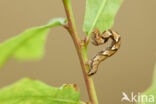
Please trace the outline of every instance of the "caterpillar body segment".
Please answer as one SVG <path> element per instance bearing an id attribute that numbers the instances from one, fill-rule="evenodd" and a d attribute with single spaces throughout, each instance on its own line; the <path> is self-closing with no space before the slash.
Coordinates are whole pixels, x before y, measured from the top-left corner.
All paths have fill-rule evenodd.
<path id="1" fill-rule="evenodd" d="M 113 39 L 112 40 L 111 46 L 99 52 L 89 61 L 89 64 L 90 70 L 88 74 L 91 75 L 89 76 L 93 75 L 97 72 L 99 64 L 103 61 L 117 52 L 120 47 L 121 39 L 120 35 L 116 32 L 110 29 L 105 31 L 101 34 L 100 33 L 98 29 L 95 29 L 92 33 L 92 44 L 93 44 L 97 46 L 102 45 L 108 41 L 109 39 Z"/>

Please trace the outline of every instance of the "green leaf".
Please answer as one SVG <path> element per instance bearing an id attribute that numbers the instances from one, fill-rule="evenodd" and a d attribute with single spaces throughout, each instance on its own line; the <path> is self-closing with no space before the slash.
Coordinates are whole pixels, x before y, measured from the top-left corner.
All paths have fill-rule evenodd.
<path id="1" fill-rule="evenodd" d="M 29 29 L 25 31 L 19 35 L 6 41 L 5 42 L 0 44 L 0 67 L 12 56 L 17 59 L 20 60 L 33 60 L 40 59 L 43 55 L 44 51 L 44 47 L 48 32 L 49 31 L 51 27 L 57 26 L 61 26 L 61 25 L 65 24 L 66 20 L 67 19 L 61 18 L 57 18 L 52 20 L 46 25 Z"/>
<path id="2" fill-rule="evenodd" d="M 155 70 L 153 79 L 153 83 L 152 87 L 155 88 L 156 91 L 156 64 L 155 66 Z"/>
<path id="3" fill-rule="evenodd" d="M 112 27 L 114 20 L 114 18 L 123 0 L 87 0 L 86 4 L 86 8 L 85 19 L 83 28 L 84 32 L 85 32 L 90 36 L 92 31 L 97 28 L 99 29 L 101 33 L 105 30 L 110 29 Z"/>
<path id="4" fill-rule="evenodd" d="M 63 86 L 59 88 L 51 87 L 39 81 L 35 80 L 32 80 L 27 78 L 20 81 L 15 84 L 8 87 L 4 88 L 0 90 L 0 104 L 86 104 L 79 101 L 80 97 L 80 93 L 76 87 L 77 86 L 70 84 L 72 85 L 63 85 Z"/>
<path id="5" fill-rule="evenodd" d="M 136 103 L 139 104 L 156 104 L 156 66 L 155 64 L 155 69 L 154 74 L 152 86 L 148 89 L 146 89 L 148 90 L 141 94 L 142 95 L 146 95 L 148 97 L 147 101 L 145 97 L 143 100 L 143 103 Z"/>

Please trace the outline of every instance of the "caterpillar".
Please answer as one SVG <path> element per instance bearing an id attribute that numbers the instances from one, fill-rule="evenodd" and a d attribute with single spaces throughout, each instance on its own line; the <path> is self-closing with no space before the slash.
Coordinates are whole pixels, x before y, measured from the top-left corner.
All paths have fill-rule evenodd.
<path id="1" fill-rule="evenodd" d="M 117 51 L 120 47 L 121 39 L 120 35 L 116 32 L 110 29 L 105 31 L 104 31 L 101 35 L 98 29 L 95 29 L 92 33 L 91 39 L 93 40 L 91 41 L 93 45 L 97 46 L 102 45 L 108 41 L 109 39 L 113 39 L 112 40 L 111 46 L 97 53 L 88 63 L 90 69 L 88 73 L 89 77 L 90 76 L 96 73 L 98 69 L 99 64 L 107 58 L 111 56 L 117 52 Z"/>

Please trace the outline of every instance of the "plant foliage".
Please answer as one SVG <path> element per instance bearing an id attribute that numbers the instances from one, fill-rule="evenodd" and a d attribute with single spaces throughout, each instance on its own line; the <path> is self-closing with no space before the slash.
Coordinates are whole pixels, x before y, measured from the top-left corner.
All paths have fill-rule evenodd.
<path id="1" fill-rule="evenodd" d="M 4 88 L 0 90 L 0 104 L 85 104 L 79 101 L 80 97 L 80 93 L 75 85 L 63 85 L 62 87 L 58 88 L 52 87 L 45 84 L 39 81 L 26 78 L 21 80 L 15 84 L 8 87 Z"/>
<path id="2" fill-rule="evenodd" d="M 110 29 L 112 27 L 114 20 L 114 18 L 123 0 L 86 0 L 86 11 L 84 24 L 83 29 L 85 33 L 86 31 L 87 35 L 91 35 L 91 32 L 96 28 L 97 28 L 102 32 L 107 29 Z"/>
<path id="3" fill-rule="evenodd" d="M 143 102 L 141 103 L 137 103 L 140 104 L 148 104 L 146 103 L 151 104 L 156 104 L 156 64 L 155 66 L 154 75 L 152 85 L 149 89 L 146 89 L 148 90 L 143 93 L 142 94 L 142 95 L 151 96 L 151 95 L 154 96 L 154 102 L 150 102 L 144 101 L 148 99 L 143 99 Z"/>
<path id="4" fill-rule="evenodd" d="M 5 62 L 11 57 L 13 56 L 15 58 L 19 60 L 33 60 L 38 59 L 42 57 L 44 52 L 44 47 L 48 32 L 50 29 L 51 28 L 55 26 L 59 26 L 63 25 L 66 21 L 66 19 L 62 18 L 56 18 L 58 19 L 54 19 L 51 21 L 46 25 L 29 29 L 25 31 L 19 35 L 6 41 L 5 42 L 0 44 L 0 67 L 2 67 Z"/>

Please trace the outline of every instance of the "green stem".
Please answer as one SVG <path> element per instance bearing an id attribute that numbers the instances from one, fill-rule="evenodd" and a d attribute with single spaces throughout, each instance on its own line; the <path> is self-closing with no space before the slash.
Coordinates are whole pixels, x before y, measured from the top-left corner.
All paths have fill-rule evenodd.
<path id="1" fill-rule="evenodd" d="M 84 44 L 84 46 L 82 45 L 81 44 L 81 40 L 79 39 L 76 27 L 74 18 L 72 10 L 71 1 L 69 0 L 62 0 L 63 2 L 67 17 L 68 21 L 68 30 L 70 33 L 75 46 L 76 47 L 77 53 L 79 57 L 80 62 L 82 69 L 82 73 L 83 71 L 84 78 L 86 85 L 90 101 L 91 101 L 91 104 L 98 104 L 98 102 L 95 89 L 93 80 L 91 76 L 88 76 L 87 71 L 88 73 L 89 68 L 86 64 L 87 60 L 88 62 L 87 51 L 87 46 L 86 48 Z"/>

